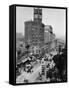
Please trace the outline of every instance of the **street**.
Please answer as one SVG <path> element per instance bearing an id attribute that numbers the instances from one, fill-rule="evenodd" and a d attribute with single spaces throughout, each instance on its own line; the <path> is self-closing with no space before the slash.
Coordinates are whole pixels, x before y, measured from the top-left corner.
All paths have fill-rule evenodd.
<path id="1" fill-rule="evenodd" d="M 24 83 L 24 79 L 27 79 L 29 83 L 30 82 L 35 82 L 36 78 L 38 77 L 38 73 L 41 72 L 41 64 L 39 63 L 37 63 L 32 70 L 34 71 L 32 73 L 28 73 L 23 71 L 21 75 L 17 77 L 16 82 L 19 83 Z"/>

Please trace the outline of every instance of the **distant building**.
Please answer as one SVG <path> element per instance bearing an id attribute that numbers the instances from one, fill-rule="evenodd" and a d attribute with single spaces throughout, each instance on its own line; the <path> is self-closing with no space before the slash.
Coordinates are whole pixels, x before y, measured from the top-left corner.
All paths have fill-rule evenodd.
<path id="1" fill-rule="evenodd" d="M 23 35 L 20 33 L 16 33 L 16 58 L 20 55 L 22 55 L 20 54 L 24 51 L 25 47 L 25 44 Z"/>
<path id="2" fill-rule="evenodd" d="M 44 44 L 45 42 L 43 49 L 44 47 L 45 52 L 50 52 L 51 49 L 55 47 L 54 46 L 55 34 L 53 33 L 53 29 L 51 25 L 45 25 L 44 32 Z"/>
<path id="3" fill-rule="evenodd" d="M 22 33 L 16 33 L 16 41 L 24 41 L 24 37 L 23 37 Z"/>
<path id="4" fill-rule="evenodd" d="M 56 49 L 58 52 L 60 47 L 62 50 L 65 46 L 65 42 L 64 41 L 60 39 L 56 39 L 55 41 Z"/>
<path id="5" fill-rule="evenodd" d="M 28 44 L 36 46 L 40 46 L 39 47 L 43 45 L 44 43 L 44 24 L 42 22 L 42 9 L 40 8 L 34 8 L 34 20 L 32 21 L 26 21 L 25 24 L 25 43 Z"/>
<path id="6" fill-rule="evenodd" d="M 53 34 L 53 29 L 51 25 L 45 25 L 44 34 L 44 42 L 47 43 L 48 43 L 52 42 L 55 38 L 55 34 Z"/>
<path id="7" fill-rule="evenodd" d="M 23 35 L 20 33 L 16 33 L 16 50 L 20 49 L 25 48 L 25 44 Z"/>

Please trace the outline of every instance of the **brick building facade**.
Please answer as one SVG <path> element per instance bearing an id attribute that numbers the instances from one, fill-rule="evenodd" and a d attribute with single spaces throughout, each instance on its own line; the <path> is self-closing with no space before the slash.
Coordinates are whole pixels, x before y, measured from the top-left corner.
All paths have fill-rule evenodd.
<path id="1" fill-rule="evenodd" d="M 28 44 L 36 46 L 42 46 L 44 43 L 44 24 L 42 22 L 42 9 L 38 8 L 34 8 L 34 20 L 32 21 L 26 21 L 25 24 L 25 43 Z"/>

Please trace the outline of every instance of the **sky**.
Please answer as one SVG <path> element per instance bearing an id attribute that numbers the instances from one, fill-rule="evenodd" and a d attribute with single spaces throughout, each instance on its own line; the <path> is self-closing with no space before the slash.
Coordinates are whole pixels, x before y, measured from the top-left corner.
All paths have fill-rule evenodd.
<path id="1" fill-rule="evenodd" d="M 42 8 L 42 23 L 44 23 L 46 25 L 51 25 L 53 28 L 53 33 L 55 33 L 56 37 L 59 38 L 65 39 L 66 31 L 66 17 L 65 19 L 66 15 L 66 11 L 63 9 L 56 9 L 46 8 Z M 16 32 L 21 33 L 24 35 L 25 30 L 24 32 L 25 28 L 24 30 L 25 27 L 24 24 L 25 21 L 33 20 L 33 13 L 34 11 L 33 7 L 16 7 Z"/>

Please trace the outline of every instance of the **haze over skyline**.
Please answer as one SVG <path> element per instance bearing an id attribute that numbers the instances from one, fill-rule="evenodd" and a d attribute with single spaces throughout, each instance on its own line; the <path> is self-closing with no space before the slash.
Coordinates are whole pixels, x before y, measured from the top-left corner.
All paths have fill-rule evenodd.
<path id="1" fill-rule="evenodd" d="M 65 19 L 66 15 L 65 10 L 63 9 L 54 9 L 46 8 L 42 8 L 42 23 L 44 23 L 46 25 L 51 25 L 53 28 L 53 33 L 55 33 L 56 37 L 59 38 L 65 39 L 66 29 L 66 17 Z M 16 7 L 16 32 L 21 33 L 22 33 L 24 37 L 24 32 L 25 32 L 24 30 L 25 26 L 24 28 L 24 22 L 26 21 L 33 20 L 34 16 L 33 18 L 34 14 L 33 16 L 34 11 L 33 7 Z"/>

